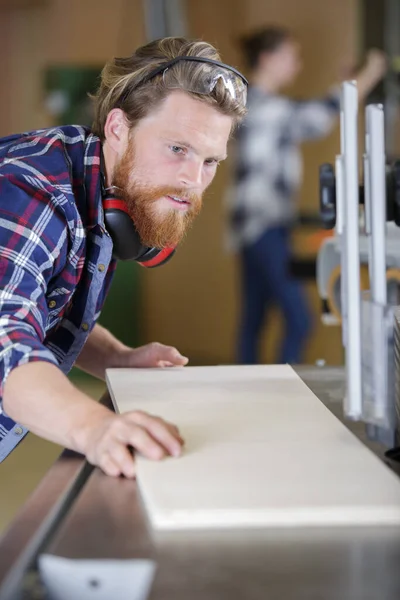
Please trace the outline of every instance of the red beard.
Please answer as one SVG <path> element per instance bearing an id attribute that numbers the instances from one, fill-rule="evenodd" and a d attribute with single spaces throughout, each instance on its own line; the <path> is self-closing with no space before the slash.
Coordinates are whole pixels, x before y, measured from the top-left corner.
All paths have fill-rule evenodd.
<path id="1" fill-rule="evenodd" d="M 112 184 L 121 190 L 121 195 L 127 205 L 128 212 L 134 223 L 143 244 L 149 247 L 163 248 L 178 245 L 191 225 L 195 217 L 199 214 L 202 203 L 202 197 L 188 190 L 166 186 L 152 187 L 129 182 L 135 169 L 135 155 L 134 148 L 130 147 L 125 153 L 115 168 Z M 174 196 L 186 199 L 190 204 L 186 211 L 176 210 L 171 206 L 170 210 L 162 212 L 156 202 L 164 196 Z"/>

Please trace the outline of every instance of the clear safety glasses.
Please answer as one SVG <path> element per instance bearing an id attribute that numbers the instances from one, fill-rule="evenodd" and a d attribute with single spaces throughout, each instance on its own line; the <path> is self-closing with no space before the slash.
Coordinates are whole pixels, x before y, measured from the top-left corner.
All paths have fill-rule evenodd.
<path id="1" fill-rule="evenodd" d="M 206 58 L 187 56 L 180 56 L 164 63 L 149 73 L 141 83 L 145 83 L 162 73 L 164 85 L 169 89 L 183 89 L 190 92 L 207 95 L 213 92 L 215 87 L 222 84 L 231 97 L 243 106 L 246 106 L 248 81 L 241 73 L 232 67 L 221 62 Z M 182 86 L 175 73 L 173 67 L 176 63 L 182 61 L 187 61 L 204 63 L 205 67 L 197 77 L 194 77 L 190 86 Z"/>

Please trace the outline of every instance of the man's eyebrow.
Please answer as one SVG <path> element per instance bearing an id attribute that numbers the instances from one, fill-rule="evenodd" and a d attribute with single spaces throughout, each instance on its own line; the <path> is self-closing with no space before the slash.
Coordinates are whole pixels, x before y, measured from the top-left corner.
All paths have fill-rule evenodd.
<path id="1" fill-rule="evenodd" d="M 189 143 L 184 141 L 176 140 L 172 140 L 172 138 L 169 138 L 168 141 L 170 143 L 178 146 L 182 146 L 187 148 L 193 151 L 197 154 L 198 154 L 197 150 Z M 222 161 L 226 159 L 227 158 L 227 154 L 225 153 L 221 155 L 211 156 L 206 158 L 206 160 L 208 160 L 212 159 L 218 161 Z"/>
<path id="2" fill-rule="evenodd" d="M 225 153 L 222 155 L 218 155 L 213 157 L 209 157 L 219 162 L 226 160 L 227 156 L 227 154 Z"/>

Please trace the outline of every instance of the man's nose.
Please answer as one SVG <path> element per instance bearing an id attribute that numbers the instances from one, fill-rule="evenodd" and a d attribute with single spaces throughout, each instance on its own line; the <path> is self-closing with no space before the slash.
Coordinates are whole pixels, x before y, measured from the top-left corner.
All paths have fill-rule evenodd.
<path id="1" fill-rule="evenodd" d="M 188 161 L 183 165 L 179 175 L 179 179 L 180 185 L 186 187 L 201 188 L 203 180 L 203 164 L 199 161 Z"/>

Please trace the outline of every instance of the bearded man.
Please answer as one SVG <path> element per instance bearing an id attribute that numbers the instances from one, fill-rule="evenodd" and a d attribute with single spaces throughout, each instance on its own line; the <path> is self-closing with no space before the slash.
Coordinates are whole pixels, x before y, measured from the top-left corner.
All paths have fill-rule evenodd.
<path id="1" fill-rule="evenodd" d="M 0 461 L 7 456 L 28 430 L 44 438 L 81 453 L 108 475 L 134 477 L 135 471 L 131 448 L 152 459 L 180 455 L 183 441 L 175 425 L 138 410 L 120 416 L 85 395 L 66 377 L 73 364 L 103 380 L 107 368 L 184 366 L 188 361 L 175 348 L 158 344 L 129 349 L 97 323 L 118 260 L 135 260 L 147 267 L 158 266 L 170 258 L 201 207 L 202 195 L 213 179 L 220 161 L 225 159 L 229 136 L 245 113 L 247 82 L 237 70 L 220 62 L 217 50 L 206 42 L 168 37 L 142 46 L 129 58 L 115 58 L 104 66 L 98 91 L 93 97 L 95 116 L 92 130 L 79 126 L 65 126 L 9 136 L 0 140 L 0 374 Z"/>

